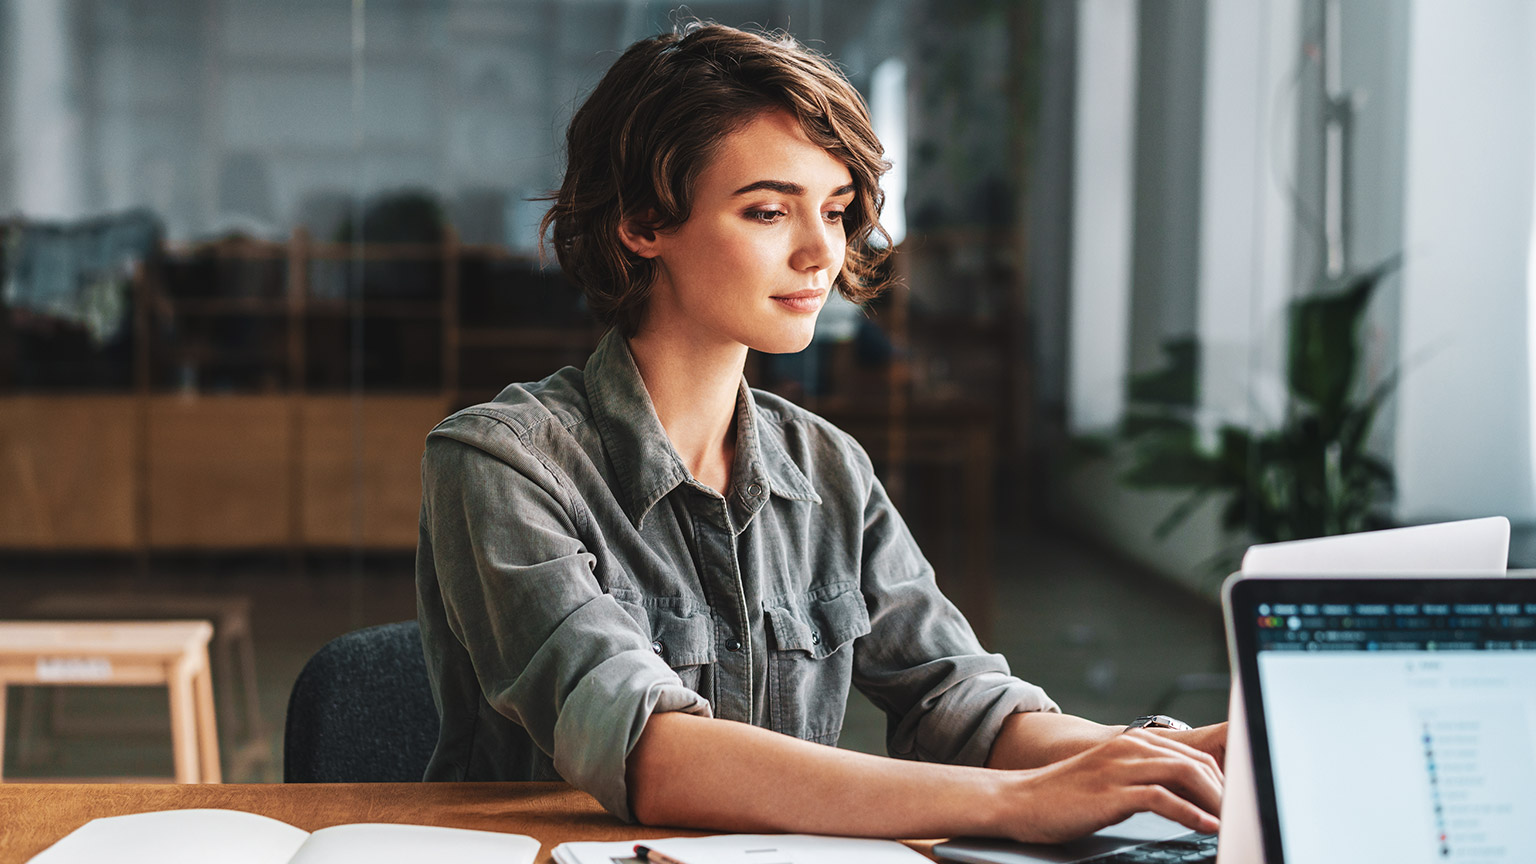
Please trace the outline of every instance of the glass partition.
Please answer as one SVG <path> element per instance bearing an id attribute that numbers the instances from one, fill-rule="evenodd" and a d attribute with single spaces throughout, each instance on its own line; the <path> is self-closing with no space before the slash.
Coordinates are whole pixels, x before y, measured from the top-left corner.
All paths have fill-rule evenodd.
<path id="1" fill-rule="evenodd" d="M 541 199 L 563 176 L 565 123 L 624 46 L 693 15 L 728 24 L 784 29 L 834 58 L 866 99 L 893 166 L 884 183 L 897 287 L 864 308 L 829 304 L 806 352 L 749 358 L 747 378 L 825 416 L 860 439 L 948 593 L 988 645 L 1078 713 L 1112 723 L 1189 698 L 1189 720 L 1220 719 L 1222 681 L 1192 697 L 1183 674 L 1225 675 L 1214 584 L 1246 543 L 1298 534 L 1296 513 L 1333 513 L 1327 531 L 1498 513 L 1532 523 L 1530 285 L 1533 181 L 1532 12 L 1519 0 L 1466 4 L 1281 0 L 1260 4 L 1028 0 L 717 0 L 688 7 L 643 0 L 0 0 L 0 618 L 195 614 L 236 635 L 216 675 L 227 779 L 278 779 L 282 713 L 293 677 L 316 648 L 349 629 L 412 618 L 422 439 L 447 414 L 584 360 L 602 334 L 538 242 Z M 119 762 L 70 739 L 71 700 L 42 694 L 9 709 L 10 770 L 18 774 L 153 773 L 163 743 L 133 744 Z M 1354 426 L 1306 439 L 1321 467 L 1284 450 L 1329 401 Z M 855 698 L 843 744 L 883 751 L 882 718 Z M 1296 334 L 1311 325 L 1332 335 L 1307 366 Z M 1317 302 L 1350 290 L 1364 291 L 1356 308 Z"/>

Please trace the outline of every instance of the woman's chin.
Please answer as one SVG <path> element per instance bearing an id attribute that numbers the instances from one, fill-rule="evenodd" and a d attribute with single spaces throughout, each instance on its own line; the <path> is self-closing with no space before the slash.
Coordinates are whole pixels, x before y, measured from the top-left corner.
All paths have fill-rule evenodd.
<path id="1" fill-rule="evenodd" d="M 774 337 L 757 340 L 755 344 L 748 345 L 752 349 L 765 354 L 788 354 L 797 353 L 806 349 L 811 344 L 815 329 L 811 329 L 803 334 L 780 334 Z"/>

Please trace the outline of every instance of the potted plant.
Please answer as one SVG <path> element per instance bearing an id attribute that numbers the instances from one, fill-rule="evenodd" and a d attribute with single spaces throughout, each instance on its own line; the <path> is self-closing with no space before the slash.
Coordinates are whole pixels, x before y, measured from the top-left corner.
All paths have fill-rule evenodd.
<path id="1" fill-rule="evenodd" d="M 1368 450 L 1368 436 L 1382 406 L 1396 387 L 1396 371 L 1362 395 L 1360 333 L 1366 308 L 1384 279 L 1398 267 L 1395 257 L 1368 270 L 1325 281 L 1317 290 L 1289 304 L 1286 371 L 1287 411 L 1272 429 L 1221 423 L 1212 446 L 1204 444 L 1194 411 L 1200 346 L 1193 338 L 1166 344 L 1167 367 L 1129 379 L 1128 406 L 1117 437 L 1126 447 L 1129 463 L 1119 477 L 1126 486 L 1142 489 L 1185 489 L 1189 493 L 1154 529 L 1158 538 L 1166 535 L 1212 495 L 1228 495 L 1220 520 L 1227 532 L 1242 532 L 1254 542 L 1272 542 L 1368 530 L 1389 525 L 1382 508 L 1395 492 L 1393 467 Z M 1227 570 L 1229 549 L 1212 562 Z"/>

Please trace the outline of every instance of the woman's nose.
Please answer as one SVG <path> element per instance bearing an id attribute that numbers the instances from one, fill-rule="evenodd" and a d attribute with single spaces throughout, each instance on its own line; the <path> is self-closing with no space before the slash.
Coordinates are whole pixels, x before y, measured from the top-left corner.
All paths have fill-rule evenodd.
<path id="1" fill-rule="evenodd" d="M 828 269 L 833 266 L 843 243 L 843 238 L 840 224 L 828 224 L 819 217 L 797 232 L 795 248 L 791 263 L 797 270 L 810 271 Z"/>

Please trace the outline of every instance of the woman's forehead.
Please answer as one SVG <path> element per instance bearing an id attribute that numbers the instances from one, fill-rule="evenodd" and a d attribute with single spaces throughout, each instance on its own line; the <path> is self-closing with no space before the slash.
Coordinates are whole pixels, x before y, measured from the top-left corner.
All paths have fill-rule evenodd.
<path id="1" fill-rule="evenodd" d="M 783 110 L 761 114 L 724 138 L 712 159 L 700 175 L 700 187 L 716 187 L 711 191 L 730 193 L 742 186 L 764 180 L 791 183 L 804 187 L 810 194 L 825 195 L 852 182 L 851 174 L 842 160 L 810 140 L 793 116 Z"/>

